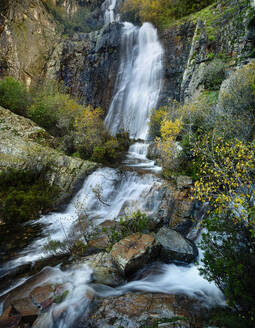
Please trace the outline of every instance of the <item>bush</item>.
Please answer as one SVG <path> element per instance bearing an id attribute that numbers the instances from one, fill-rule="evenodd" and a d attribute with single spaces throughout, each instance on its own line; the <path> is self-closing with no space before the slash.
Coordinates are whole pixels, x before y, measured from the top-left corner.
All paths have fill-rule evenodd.
<path id="1" fill-rule="evenodd" d="M 29 98 L 28 93 L 23 83 L 15 80 L 14 78 L 10 77 L 6 77 L 2 80 L 0 80 L 0 105 L 5 108 L 8 109 L 17 114 L 24 115 L 26 114 L 26 110 L 29 105 Z"/>
<path id="2" fill-rule="evenodd" d="M 224 82 L 222 89 L 220 92 L 218 107 L 219 114 L 218 129 L 225 138 L 232 138 L 236 137 L 245 140 L 252 140 L 255 132 L 255 63 L 251 63 L 241 68 L 231 75 L 229 79 Z"/>
<path id="3" fill-rule="evenodd" d="M 28 220 L 35 219 L 41 214 L 53 209 L 59 190 L 57 187 L 50 186 L 44 177 L 44 173 L 35 171 L 19 171 L 11 169 L 0 174 L 0 216 L 6 223 L 11 224 L 19 222 L 24 222 Z"/>
<path id="4" fill-rule="evenodd" d="M 222 60 L 218 59 L 215 59 L 207 65 L 205 70 L 204 77 L 204 85 L 206 89 L 211 90 L 219 90 L 223 80 L 224 80 L 226 76 L 225 71 L 225 64 Z"/>
<path id="5" fill-rule="evenodd" d="M 143 22 L 147 21 L 151 22 L 157 26 L 161 27 L 165 26 L 175 20 L 183 17 L 200 10 L 205 7 L 213 3 L 213 0 L 192 0 L 194 1 L 186 0 L 126 0 L 122 8 L 122 12 L 127 16 L 133 20 Z"/>
<path id="6" fill-rule="evenodd" d="M 254 278 L 255 262 L 255 241 L 250 232 L 244 224 L 234 224 L 231 218 L 231 214 L 219 217 L 212 217 L 203 223 L 209 232 L 204 233 L 202 239 L 201 246 L 204 251 L 203 266 L 200 271 L 203 276 L 210 281 L 214 281 L 224 293 L 227 299 L 227 303 L 232 310 L 224 313 L 219 317 L 214 319 L 221 327 L 238 328 L 245 327 L 250 328 L 254 327 L 255 303 L 255 282 Z"/>

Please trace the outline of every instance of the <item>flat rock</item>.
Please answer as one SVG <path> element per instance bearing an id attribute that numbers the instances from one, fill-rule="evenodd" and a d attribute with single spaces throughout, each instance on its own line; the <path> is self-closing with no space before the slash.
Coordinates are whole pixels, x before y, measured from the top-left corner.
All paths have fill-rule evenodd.
<path id="1" fill-rule="evenodd" d="M 149 234 L 144 234 L 136 233 L 125 238 L 120 241 L 114 245 L 111 251 L 111 255 L 121 274 L 128 275 L 136 271 L 144 266 L 154 260 L 159 253 L 160 247 L 154 236 Z"/>
<path id="2" fill-rule="evenodd" d="M 182 295 L 176 295 L 154 294 L 148 293 L 144 294 L 138 293 L 129 293 L 122 296 L 109 297 L 103 300 L 103 301 L 97 310 L 91 316 L 92 323 L 91 327 L 96 328 L 102 327 L 107 328 L 113 327 L 134 328 L 146 326 L 153 327 L 160 319 L 162 323 L 167 323 L 168 325 L 163 327 L 174 327 L 187 328 L 191 326 L 198 328 L 202 327 L 203 316 L 206 314 L 207 310 L 203 308 L 199 301 L 194 300 Z M 168 320 L 177 316 L 187 318 L 187 321 L 179 320 L 175 322 L 176 325 L 171 326 Z"/>
<path id="3" fill-rule="evenodd" d="M 174 230 L 169 229 L 163 226 L 156 235 L 156 239 L 162 247 L 161 250 L 161 257 L 165 262 L 178 261 L 182 261 L 188 263 L 190 263 L 194 261 L 198 255 L 198 251 L 196 245 L 191 241 L 185 238 L 179 233 Z"/>

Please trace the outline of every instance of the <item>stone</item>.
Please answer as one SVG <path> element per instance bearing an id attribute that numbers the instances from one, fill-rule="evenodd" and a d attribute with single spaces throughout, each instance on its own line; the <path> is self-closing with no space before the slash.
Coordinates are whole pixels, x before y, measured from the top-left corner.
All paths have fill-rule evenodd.
<path id="1" fill-rule="evenodd" d="M 192 179 L 188 176 L 178 176 L 177 179 L 177 188 L 181 190 L 182 189 L 190 188 L 192 184 Z"/>
<path id="2" fill-rule="evenodd" d="M 84 259 L 87 264 L 93 269 L 93 273 L 92 278 L 95 283 L 103 284 L 111 286 L 117 286 L 124 282 L 124 281 L 112 259 L 111 254 L 102 252 L 88 257 Z"/>
<path id="3" fill-rule="evenodd" d="M 133 273 L 155 259 L 159 253 L 160 249 L 159 245 L 154 236 L 149 234 L 144 234 L 136 233 L 125 238 L 120 241 L 114 245 L 110 253 L 121 274 L 126 275 Z"/>
<path id="4" fill-rule="evenodd" d="M 16 301 L 22 299 L 30 298 L 31 299 L 29 295 L 37 286 L 45 284 L 45 280 L 46 282 L 51 276 L 55 274 L 54 269 L 50 268 L 46 268 L 42 270 L 42 271 L 35 275 L 31 277 L 23 284 L 14 289 L 5 295 L 1 298 L 0 297 L 0 302 L 4 302 L 4 310 L 7 308 Z"/>
<path id="5" fill-rule="evenodd" d="M 55 185 L 59 187 L 60 191 L 58 198 L 57 203 L 62 203 L 67 200 L 76 192 L 83 182 L 85 178 L 97 168 L 98 164 L 67 156 L 50 147 L 54 145 L 54 140 L 49 136 L 47 132 L 28 119 L 15 114 L 8 110 L 0 107 L 0 172 L 8 168 L 23 170 L 35 169 L 39 171 L 47 166 L 46 178 L 51 185 Z"/>
<path id="6" fill-rule="evenodd" d="M 187 296 L 179 295 L 153 294 L 149 293 L 144 294 L 140 293 L 127 293 L 126 295 L 105 298 L 97 310 L 90 316 L 91 323 L 91 327 L 96 328 L 102 327 L 107 328 L 113 327 L 117 328 L 121 327 L 126 328 L 134 328 L 146 326 L 151 327 L 157 323 L 157 320 L 166 321 L 174 317 L 178 316 L 187 318 L 187 321 L 177 320 L 178 327 L 187 328 L 192 325 L 197 328 L 203 328 L 203 319 L 207 313 L 207 309 L 203 307 L 199 301 L 191 299 Z M 177 327 L 169 325 L 165 327 Z"/>
<path id="7" fill-rule="evenodd" d="M 190 263 L 194 261 L 198 255 L 198 250 L 195 244 L 191 241 L 185 238 L 179 233 L 173 230 L 169 229 L 163 226 L 156 235 L 156 239 L 161 246 L 162 246 L 161 251 L 161 257 L 165 262 L 180 261 Z"/>
<path id="8" fill-rule="evenodd" d="M 31 316 L 36 316 L 38 315 L 40 311 L 38 307 L 34 305 L 31 298 L 29 297 L 25 297 L 27 298 L 24 298 L 16 300 L 13 301 L 12 304 L 16 311 L 20 313 L 22 317 Z"/>
<path id="9" fill-rule="evenodd" d="M 21 315 L 16 312 L 14 313 L 15 309 L 14 311 L 13 306 L 9 306 L 2 314 L 0 317 L 0 328 L 14 328 L 19 327 L 19 324 L 21 320 Z"/>
<path id="10" fill-rule="evenodd" d="M 45 285 L 43 286 L 39 286 L 32 290 L 32 291 L 29 296 L 32 298 L 34 304 L 38 304 L 39 305 L 43 303 L 54 296 L 54 290 L 53 286 L 49 285 Z"/>

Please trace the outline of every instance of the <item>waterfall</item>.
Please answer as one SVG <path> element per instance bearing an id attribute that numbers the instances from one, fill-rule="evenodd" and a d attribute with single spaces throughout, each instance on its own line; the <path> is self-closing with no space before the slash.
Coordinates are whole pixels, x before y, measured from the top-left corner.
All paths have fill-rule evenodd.
<path id="1" fill-rule="evenodd" d="M 104 13 L 104 24 L 106 25 L 110 23 L 112 23 L 119 20 L 119 15 L 116 15 L 115 13 L 115 9 L 117 2 L 117 0 L 107 0 L 103 3 L 102 8 L 102 9 Z"/>
<path id="2" fill-rule="evenodd" d="M 163 49 L 157 37 L 157 30 L 149 23 L 144 23 L 140 29 L 129 23 L 125 23 L 122 30 L 121 53 L 121 62 L 116 83 L 115 93 L 104 123 L 112 135 L 116 135 L 117 132 L 125 131 L 129 132 L 131 138 L 146 140 L 148 137 L 150 110 L 157 105 L 159 94 L 161 89 L 163 72 L 163 66 L 162 62 L 163 56 Z"/>

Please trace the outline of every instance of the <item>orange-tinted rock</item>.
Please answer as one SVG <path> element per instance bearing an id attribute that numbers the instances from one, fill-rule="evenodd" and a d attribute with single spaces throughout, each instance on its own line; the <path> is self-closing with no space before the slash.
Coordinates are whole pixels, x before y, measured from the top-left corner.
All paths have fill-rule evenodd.
<path id="1" fill-rule="evenodd" d="M 128 293 L 122 296 L 112 297 L 104 299 L 100 307 L 92 316 L 92 325 L 94 328 L 109 327 L 130 327 L 153 326 L 158 319 L 169 319 L 178 316 L 187 318 L 187 322 L 179 320 L 177 327 L 184 328 L 189 328 L 191 323 L 193 327 L 199 328 L 203 327 L 203 316 L 207 314 L 207 309 L 203 308 L 199 301 L 191 299 L 186 296 L 177 295 L 153 294 Z M 165 326 L 169 328 L 173 326 Z"/>
<path id="2" fill-rule="evenodd" d="M 32 300 L 30 297 L 26 297 L 26 298 L 15 300 L 12 304 L 16 311 L 20 313 L 22 317 L 29 316 L 34 316 L 38 314 L 39 312 L 39 308 L 35 306 L 32 302 Z"/>
<path id="3" fill-rule="evenodd" d="M 122 274 L 127 275 L 136 271 L 152 261 L 159 254 L 160 248 L 159 244 L 155 239 L 153 235 L 136 233 L 125 238 L 120 241 L 113 246 L 111 253 L 111 255 L 119 270 Z"/>
<path id="4" fill-rule="evenodd" d="M 47 300 L 53 297 L 54 292 L 54 288 L 50 285 L 44 285 L 46 286 L 41 286 L 37 287 L 30 293 L 30 297 L 31 297 L 34 303 L 39 304 L 43 303 Z"/>

